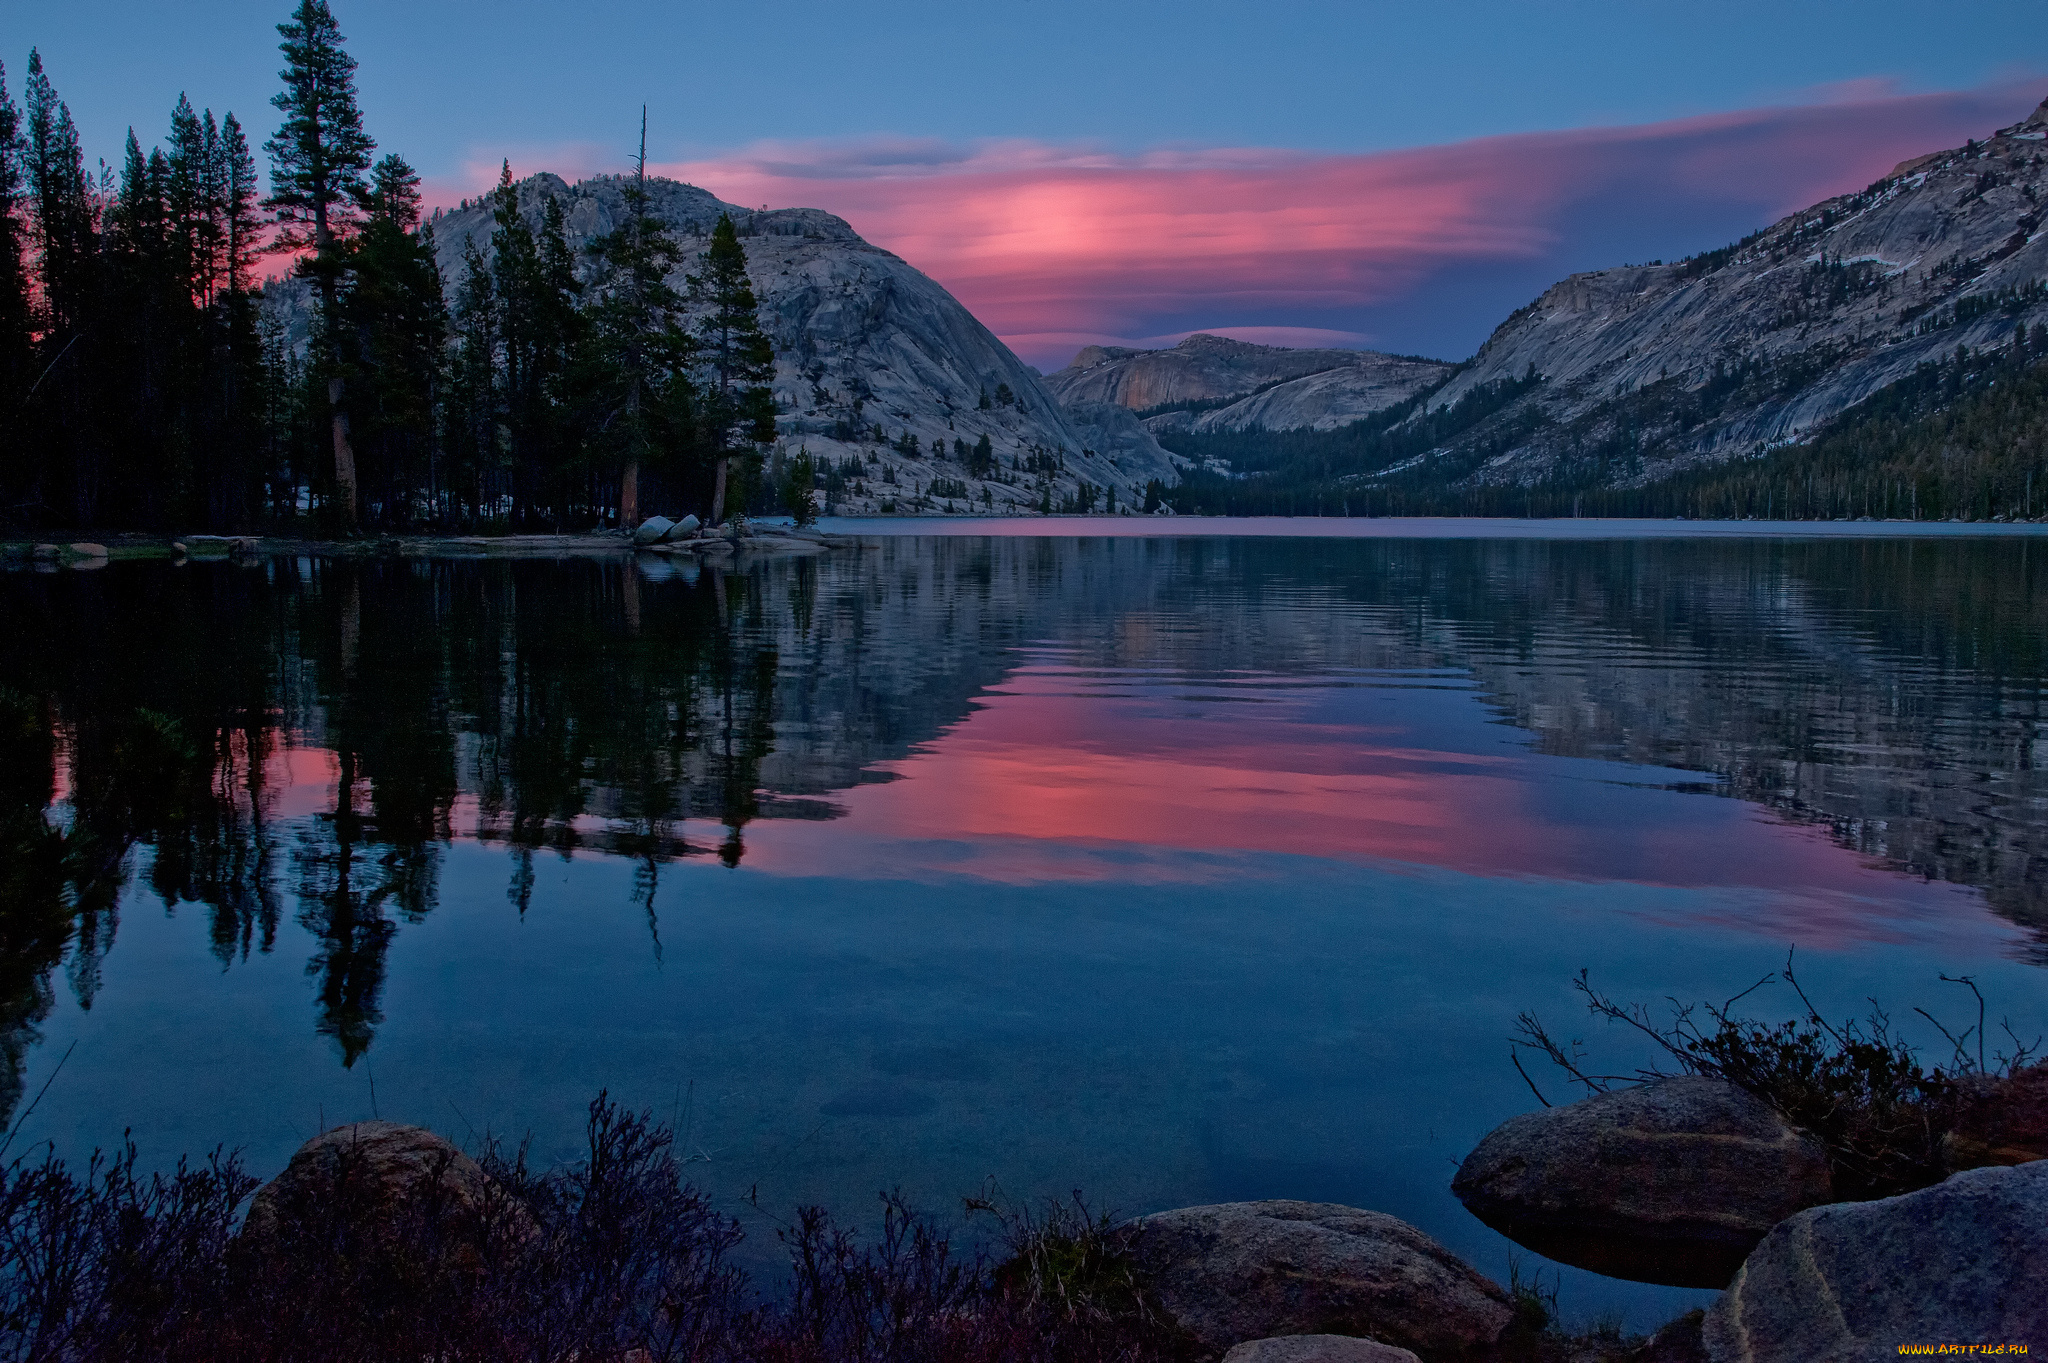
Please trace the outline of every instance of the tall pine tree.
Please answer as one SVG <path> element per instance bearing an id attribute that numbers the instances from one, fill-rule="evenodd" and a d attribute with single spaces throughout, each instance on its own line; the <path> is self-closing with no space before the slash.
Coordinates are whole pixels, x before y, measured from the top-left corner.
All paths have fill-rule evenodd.
<path id="1" fill-rule="evenodd" d="M 285 87 L 271 102 L 285 115 L 281 127 L 264 146 L 272 158 L 272 194 L 265 204 L 276 212 L 279 246 L 312 250 L 302 267 L 320 289 L 323 349 L 329 366 L 328 389 L 337 502 L 343 524 L 352 528 L 359 518 L 359 494 L 343 375 L 333 356 L 341 278 L 348 260 L 340 238 L 357 220 L 375 144 L 363 128 L 354 85 L 355 60 L 343 49 L 343 40 L 326 0 L 301 0 L 290 21 L 277 26 L 287 64 L 280 75 Z"/>
<path id="2" fill-rule="evenodd" d="M 31 494 L 23 476 L 28 455 L 24 407 L 32 378 L 33 346 L 30 310 L 29 277 L 24 256 L 28 238 L 22 216 L 23 184 L 19 112 L 7 93 L 4 65 L 0 65 L 0 471 L 0 514 L 22 510 Z"/>
<path id="3" fill-rule="evenodd" d="M 536 529 L 550 521 L 559 526 L 575 442 L 567 418 L 566 389 L 583 325 L 576 300 L 579 289 L 559 202 L 550 197 L 541 204 L 541 229 L 536 233 L 521 211 L 519 190 L 506 163 L 495 195 L 497 231 L 492 235 L 493 292 L 497 307 L 501 400 L 510 464 L 513 521 Z"/>
<path id="4" fill-rule="evenodd" d="M 620 526 L 630 529 L 639 524 L 639 479 L 644 466 L 674 465 L 688 448 L 693 389 L 688 373 L 697 346 L 683 324 L 684 298 L 666 280 L 682 263 L 682 250 L 651 212 L 645 172 L 645 108 L 634 178 L 623 186 L 626 222 L 589 247 L 596 270 L 594 301 L 588 313 L 592 332 L 581 369 L 587 380 L 580 386 L 592 410 L 589 426 L 601 454 L 619 469 L 618 512 Z"/>
<path id="5" fill-rule="evenodd" d="M 339 363 L 348 379 L 360 418 L 355 433 L 366 457 L 365 482 L 383 523 L 403 527 L 416 523 L 416 506 L 436 507 L 441 493 L 435 454 L 434 409 L 441 383 L 447 319 L 430 233 L 421 232 L 419 177 L 401 157 L 387 154 L 374 168 L 364 225 L 351 244 L 349 282 L 340 304 Z"/>
<path id="6" fill-rule="evenodd" d="M 773 376 L 774 357 L 771 343 L 759 325 L 757 301 L 748 276 L 746 256 L 729 215 L 721 213 L 708 250 L 701 257 L 703 272 L 691 279 L 694 295 L 708 306 L 698 322 L 698 337 L 707 380 L 701 403 L 707 443 L 716 464 L 711 523 L 721 524 L 726 516 L 731 466 L 735 456 L 775 440 L 774 404 L 769 382 Z"/>
<path id="7" fill-rule="evenodd" d="M 32 251 L 41 286 L 34 324 L 41 340 L 29 402 L 38 449 L 56 483 L 39 495 L 64 503 L 51 509 L 81 527 L 95 522 L 106 477 L 105 456 L 111 441 L 100 405 L 93 400 L 93 379 L 107 371 L 97 361 L 93 311 L 101 295 L 98 250 L 98 198 L 86 173 L 75 123 L 44 69 L 39 52 L 32 49 L 25 91 L 23 162 L 33 213 Z"/>

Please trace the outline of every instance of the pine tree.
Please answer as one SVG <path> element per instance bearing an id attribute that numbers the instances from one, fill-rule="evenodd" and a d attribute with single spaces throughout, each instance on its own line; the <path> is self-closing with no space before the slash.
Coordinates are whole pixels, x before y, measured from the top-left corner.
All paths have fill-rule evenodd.
<path id="1" fill-rule="evenodd" d="M 631 529 L 639 521 L 639 481 L 643 466 L 676 464 L 691 445 L 689 426 L 696 392 L 688 374 L 697 346 L 683 325 L 684 298 L 666 280 L 682 262 L 682 250 L 651 213 L 645 173 L 645 109 L 633 179 L 622 186 L 627 220 L 588 248 L 595 268 L 595 291 L 589 312 L 590 342 L 581 371 L 592 430 L 601 453 L 619 468 L 619 525 Z"/>
<path id="2" fill-rule="evenodd" d="M 221 124 L 221 174 L 222 268 L 224 283 L 232 296 L 249 292 L 249 281 L 256 261 L 263 249 L 260 224 L 256 215 L 257 170 L 243 130 L 232 111 Z"/>
<path id="3" fill-rule="evenodd" d="M 271 102 L 285 115 L 277 134 L 264 144 L 272 159 L 272 193 L 265 206 L 274 209 L 280 246 L 313 250 L 301 267 L 318 285 L 323 306 L 323 341 L 331 351 L 340 283 L 346 260 L 340 238 L 355 222 L 375 144 L 363 129 L 354 86 L 355 59 L 348 55 L 326 0 L 301 0 L 290 21 L 277 26 L 287 64 L 280 75 L 285 87 Z M 335 371 L 328 380 L 337 498 L 344 524 L 352 527 L 359 517 L 359 498 L 343 376 Z"/>
<path id="4" fill-rule="evenodd" d="M 172 115 L 165 204 L 172 232 L 171 246 L 191 297 L 202 306 L 211 302 L 215 278 L 215 243 L 210 201 L 218 136 L 199 119 L 186 95 L 181 93 Z"/>
<path id="5" fill-rule="evenodd" d="M 519 192 L 506 163 L 496 195 L 492 272 L 502 364 L 502 404 L 511 461 L 514 520 L 524 524 L 537 521 L 545 504 L 560 513 L 563 489 L 561 476 L 568 471 L 571 437 L 563 398 L 583 323 L 575 301 L 579 291 L 559 203 L 551 199 L 543 205 L 541 231 L 536 235 L 521 213 Z"/>
<path id="6" fill-rule="evenodd" d="M 421 231 L 419 177 L 401 157 L 387 154 L 374 167 L 363 226 L 349 244 L 348 285 L 339 305 L 337 361 L 350 386 L 353 406 L 360 418 L 353 433 L 366 454 L 365 482 L 385 522 L 403 525 L 413 522 L 414 493 L 424 488 L 430 506 L 439 500 L 438 469 L 433 461 L 435 412 L 448 322 L 430 234 Z"/>
<path id="7" fill-rule="evenodd" d="M 82 526 L 95 522 L 105 479 L 105 453 L 112 441 L 89 381 L 102 370 L 94 363 L 93 310 L 100 296 L 98 198 L 85 170 L 75 124 L 43 68 L 39 52 L 32 49 L 25 90 L 23 161 L 34 225 L 31 239 L 38 280 L 34 326 L 40 340 L 30 398 L 39 449 L 51 470 L 65 473 L 67 518 Z"/>
<path id="8" fill-rule="evenodd" d="M 0 62 L 0 413 L 4 413 L 4 430 L 15 430 L 19 407 L 29 383 L 29 271 L 22 254 L 28 240 L 20 216 L 20 113 L 6 91 L 6 65 Z"/>
<path id="9" fill-rule="evenodd" d="M 443 418 L 444 448 L 449 458 L 448 481 L 451 502 L 466 503 L 470 520 L 486 519 L 498 496 L 496 481 L 502 461 L 499 389 L 497 383 L 498 305 L 490 266 L 473 240 L 465 245 L 462 270 L 453 308 L 456 339 Z"/>
<path id="10" fill-rule="evenodd" d="M 33 495 L 25 480 L 27 432 L 23 411 L 32 374 L 33 357 L 29 282 L 24 255 L 27 234 L 21 216 L 22 173 L 19 112 L 7 93 L 4 65 L 0 65 L 0 498 L 8 505 L 19 507 Z"/>
<path id="11" fill-rule="evenodd" d="M 711 523 L 723 523 L 732 459 L 740 444 L 766 445 L 775 438 L 774 403 L 769 383 L 773 375 L 774 356 L 771 343 L 759 325 L 757 302 L 747 274 L 746 256 L 729 215 L 721 213 L 708 251 L 702 255 L 703 273 L 692 278 L 693 293 L 709 305 L 697 328 L 708 378 L 703 403 L 708 440 L 716 465 Z"/>
<path id="12" fill-rule="evenodd" d="M 72 338 L 88 305 L 95 249 L 95 206 L 74 122 L 44 71 L 39 52 L 32 49 L 27 84 L 24 159 L 34 213 L 37 264 L 43 287 L 46 332 Z"/>
<path id="13" fill-rule="evenodd" d="M 815 486 L 817 471 L 816 463 L 805 445 L 789 462 L 785 472 L 781 498 L 799 528 L 815 524 L 818 514 Z"/>

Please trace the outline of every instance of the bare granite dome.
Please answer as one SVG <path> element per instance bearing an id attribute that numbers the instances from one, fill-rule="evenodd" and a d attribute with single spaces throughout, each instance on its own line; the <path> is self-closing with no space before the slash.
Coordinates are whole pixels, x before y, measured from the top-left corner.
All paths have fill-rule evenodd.
<path id="1" fill-rule="evenodd" d="M 980 509 L 981 487 L 959 464 L 932 458 L 932 442 L 988 438 L 1003 466 L 1053 455 L 1063 466 L 1052 478 L 1056 503 L 1082 480 L 1116 490 L 1120 506 L 1141 498 L 1148 479 L 1178 480 L 1172 459 L 1128 413 L 1064 409 L 1041 379 L 941 286 L 894 254 L 866 242 L 844 220 L 818 209 L 756 210 L 722 202 L 702 188 L 658 178 L 648 184 L 654 214 L 691 247 L 704 248 L 720 214 L 730 215 L 745 247 L 763 324 L 777 350 L 775 388 L 783 446 L 836 462 L 857 455 L 869 469 L 866 495 L 850 494 L 841 507 L 851 515 L 911 496 L 936 480 L 970 486 L 967 499 L 940 498 L 938 508 Z M 598 176 L 573 185 L 545 172 L 519 182 L 522 213 L 537 226 L 547 198 L 561 201 L 572 248 L 610 232 L 624 217 L 623 176 Z M 437 215 L 432 225 L 444 280 L 454 288 L 470 241 L 487 254 L 494 223 L 490 203 Z M 996 511 L 1035 508 L 1042 493 L 1028 479 L 1016 485 L 987 484 Z M 913 459 L 871 438 L 877 424 L 891 443 L 909 431 L 926 453 Z M 1008 406 L 993 402 L 1003 387 L 1015 396 Z"/>

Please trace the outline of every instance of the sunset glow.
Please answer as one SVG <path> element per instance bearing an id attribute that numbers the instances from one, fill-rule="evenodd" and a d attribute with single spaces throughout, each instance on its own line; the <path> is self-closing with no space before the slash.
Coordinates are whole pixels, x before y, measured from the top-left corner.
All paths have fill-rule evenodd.
<path id="1" fill-rule="evenodd" d="M 1463 354 L 1504 314 L 1562 271 L 1623 263 L 1616 249 L 1667 258 L 1710 247 L 1814 200 L 1860 188 L 1904 158 L 1959 143 L 2019 116 L 2048 89 L 2038 81 L 1969 91 L 1907 95 L 1867 82 L 1829 91 L 1818 102 L 1640 125 L 1505 136 L 1385 153 L 1328 156 L 1261 148 L 1188 149 L 1129 155 L 1011 140 L 961 148 L 927 140 L 757 145 L 729 155 L 662 165 L 660 173 L 707 187 L 733 203 L 824 207 L 939 280 L 1012 347 L 1041 367 L 1062 365 L 1081 343 L 1168 344 L 1196 328 L 1280 343 L 1373 345 Z M 1425 308 L 1446 270 L 1477 265 L 1514 266 L 1500 287 L 1518 290 L 1454 326 L 1394 315 L 1404 302 Z"/>

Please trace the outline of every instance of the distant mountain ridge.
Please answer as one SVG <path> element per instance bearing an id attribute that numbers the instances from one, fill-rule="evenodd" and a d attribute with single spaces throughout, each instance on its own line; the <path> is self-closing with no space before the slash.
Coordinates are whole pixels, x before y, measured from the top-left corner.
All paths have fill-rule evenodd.
<path id="1" fill-rule="evenodd" d="M 1465 433 L 1389 472 L 1446 486 L 1641 486 L 1704 465 L 1748 458 L 1811 435 L 1855 404 L 1966 346 L 1973 352 L 2008 346 L 2017 327 L 2048 324 L 2048 242 L 2042 231 L 2048 185 L 2048 100 L 2026 119 L 1965 147 L 1910 159 L 1865 190 L 1816 203 L 1733 245 L 1683 261 L 1619 267 L 1569 276 L 1503 323 L 1455 378 L 1427 399 L 1430 414 L 1533 375 L 1542 381 Z"/>
<path id="2" fill-rule="evenodd" d="M 1448 363 L 1373 351 L 1287 348 L 1259 345 L 1199 332 L 1167 350 L 1095 346 L 1084 347 L 1069 366 L 1047 377 L 1046 386 L 1064 402 L 1112 403 L 1146 414 L 1145 425 L 1154 432 L 1336 429 L 1393 406 L 1448 376 L 1455 367 Z"/>

